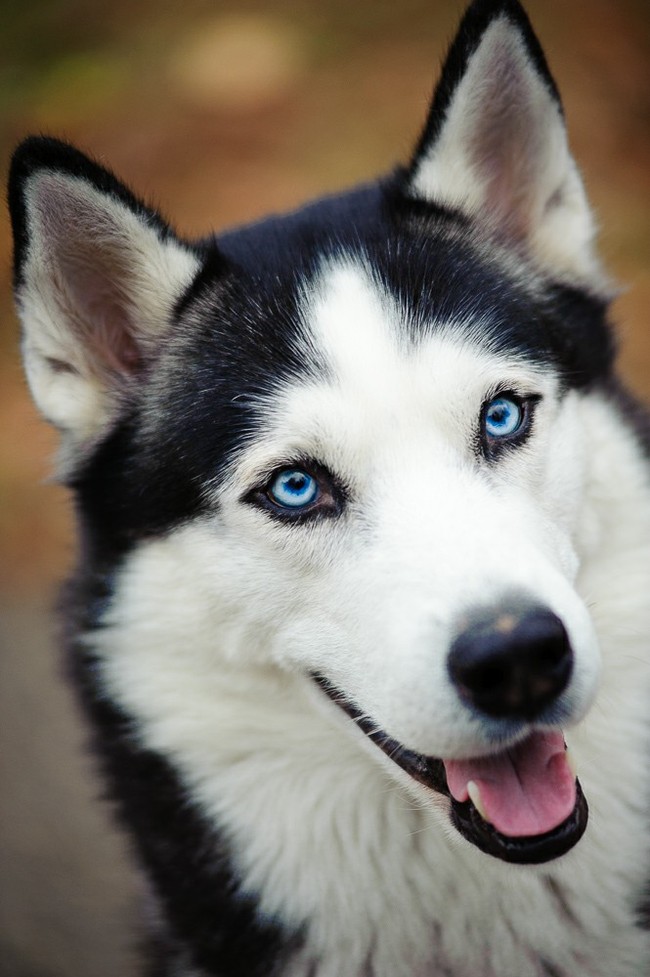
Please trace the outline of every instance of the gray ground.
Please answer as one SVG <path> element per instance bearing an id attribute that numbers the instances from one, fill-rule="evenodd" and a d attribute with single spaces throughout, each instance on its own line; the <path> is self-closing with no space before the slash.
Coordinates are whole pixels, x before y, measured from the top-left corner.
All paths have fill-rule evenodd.
<path id="1" fill-rule="evenodd" d="M 97 800 L 100 790 L 84 745 L 85 735 L 72 694 L 60 677 L 60 660 L 54 639 L 55 626 L 45 604 L 0 608 L 0 908 L 0 977 L 128 977 L 131 973 L 129 940 L 137 936 L 136 882 L 121 834 L 114 829 L 107 806 Z"/>

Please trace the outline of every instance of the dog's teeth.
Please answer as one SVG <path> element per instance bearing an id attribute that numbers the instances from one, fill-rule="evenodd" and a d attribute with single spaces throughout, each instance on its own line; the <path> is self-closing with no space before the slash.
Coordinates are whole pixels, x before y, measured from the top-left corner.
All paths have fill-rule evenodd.
<path id="1" fill-rule="evenodd" d="M 577 779 L 577 769 L 576 762 L 574 756 L 571 751 L 567 748 L 565 752 L 565 757 L 570 770 L 574 778 Z"/>
<path id="2" fill-rule="evenodd" d="M 487 815 L 481 799 L 480 790 L 477 784 L 473 781 L 469 781 L 467 785 L 467 789 L 469 797 L 482 819 L 488 823 L 490 823 L 490 819 Z"/>

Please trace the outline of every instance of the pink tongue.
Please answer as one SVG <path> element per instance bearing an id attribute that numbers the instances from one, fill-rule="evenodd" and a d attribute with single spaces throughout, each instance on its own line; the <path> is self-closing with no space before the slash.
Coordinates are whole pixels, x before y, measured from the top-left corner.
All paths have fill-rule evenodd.
<path id="1" fill-rule="evenodd" d="M 498 832 L 511 837 L 541 835 L 556 827 L 569 817 L 576 804 L 576 789 L 575 778 L 568 765 L 563 737 L 560 732 L 532 734 L 528 739 L 502 754 L 471 760 L 452 760 L 444 761 L 449 789 L 452 797 L 461 802 L 468 800 L 467 783 L 473 780 L 479 788 L 485 816 Z"/>

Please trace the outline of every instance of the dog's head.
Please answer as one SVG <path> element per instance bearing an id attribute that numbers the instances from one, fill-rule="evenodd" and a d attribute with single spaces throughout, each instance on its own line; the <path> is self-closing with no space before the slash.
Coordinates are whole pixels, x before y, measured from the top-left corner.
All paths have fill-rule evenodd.
<path id="1" fill-rule="evenodd" d="M 61 433 L 60 472 L 77 493 L 89 564 L 100 575 L 125 566 L 133 585 L 146 576 L 148 627 L 191 644 L 197 641 L 244 668 L 269 665 L 302 675 L 337 720 L 352 716 L 398 776 L 450 797 L 453 822 L 468 840 L 506 861 L 543 861 L 567 851 L 585 830 L 586 806 L 566 756 L 562 731 L 585 716 L 597 688 L 599 653 L 590 617 L 576 589 L 584 489 L 581 392 L 608 375 L 611 359 L 601 272 L 592 249 L 593 223 L 567 142 L 559 96 L 525 15 L 515 0 L 477 0 L 468 11 L 447 59 L 422 137 L 409 164 L 379 183 L 199 245 L 184 242 L 107 171 L 67 145 L 46 139 L 27 140 L 13 159 L 10 196 L 16 243 L 15 281 L 28 379 L 37 405 Z"/>

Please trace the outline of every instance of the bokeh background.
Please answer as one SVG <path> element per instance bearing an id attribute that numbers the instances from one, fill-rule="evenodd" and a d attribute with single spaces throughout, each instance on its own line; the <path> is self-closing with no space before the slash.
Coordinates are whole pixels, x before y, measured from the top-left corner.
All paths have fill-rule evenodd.
<path id="1" fill-rule="evenodd" d="M 197 235 L 296 205 L 314 195 L 365 179 L 406 158 L 422 123 L 436 71 L 463 7 L 462 0 L 133 0 L 0 0 L 0 166 L 5 173 L 12 146 L 29 132 L 44 132 L 70 139 L 106 163 L 169 216 L 182 234 Z M 123 842 L 100 803 L 75 704 L 61 679 L 52 611 L 57 586 L 72 558 L 70 511 L 64 490 L 46 482 L 55 440 L 28 401 L 17 356 L 18 330 L 10 299 L 11 240 L 6 216 L 0 220 L 0 910 L 0 977 L 130 977 L 132 928 L 137 919 L 137 883 Z M 638 394 L 650 396 L 650 3 L 646 0 L 529 0 L 527 5 L 563 93 L 572 142 L 602 227 L 601 249 L 614 276 L 625 287 L 615 305 L 621 348 L 621 371 Z"/>

